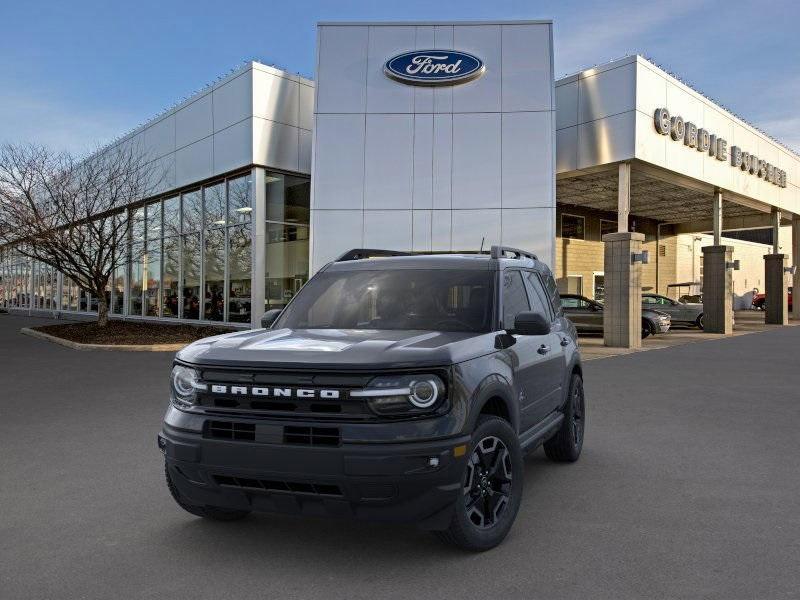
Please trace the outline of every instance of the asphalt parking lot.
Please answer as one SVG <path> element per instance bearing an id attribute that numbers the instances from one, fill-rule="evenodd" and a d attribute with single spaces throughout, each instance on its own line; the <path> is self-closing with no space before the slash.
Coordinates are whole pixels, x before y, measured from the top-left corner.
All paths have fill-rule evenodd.
<path id="1" fill-rule="evenodd" d="M 586 443 L 581 461 L 569 466 L 550 464 L 539 450 L 527 459 L 525 496 L 515 527 L 502 547 L 477 556 L 450 549 L 428 534 L 411 529 L 349 522 L 258 515 L 232 524 L 205 522 L 179 510 L 166 491 L 155 437 L 165 406 L 171 354 L 72 350 L 17 333 L 37 320 L 0 314 L 0 599 L 27 598 L 349 598 L 595 598 L 796 598 L 800 589 L 800 476 L 797 445 L 800 426 L 800 371 L 797 367 L 800 327 L 790 327 L 721 340 L 594 360 L 585 364 L 588 411 Z"/>

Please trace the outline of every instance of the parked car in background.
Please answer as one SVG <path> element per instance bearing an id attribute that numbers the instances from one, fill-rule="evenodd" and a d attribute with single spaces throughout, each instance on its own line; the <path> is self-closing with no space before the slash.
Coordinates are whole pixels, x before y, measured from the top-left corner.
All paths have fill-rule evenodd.
<path id="1" fill-rule="evenodd" d="M 600 302 L 575 294 L 561 294 L 561 306 L 565 316 L 574 324 L 579 334 L 596 333 L 603 333 L 603 306 Z M 666 333 L 671 325 L 671 319 L 668 314 L 651 309 L 643 308 L 642 313 L 642 339 L 657 333 Z"/>
<path id="2" fill-rule="evenodd" d="M 761 293 L 754 295 L 752 303 L 753 308 L 759 310 L 765 310 L 766 306 L 766 293 Z M 793 289 L 791 285 L 788 289 L 788 310 L 791 311 L 793 306 L 792 301 L 792 293 Z"/>
<path id="3" fill-rule="evenodd" d="M 643 309 L 652 309 L 669 314 L 673 325 L 681 325 L 697 327 L 703 330 L 703 303 L 696 303 L 680 302 L 659 294 L 651 293 L 642 293 L 642 300 Z"/>

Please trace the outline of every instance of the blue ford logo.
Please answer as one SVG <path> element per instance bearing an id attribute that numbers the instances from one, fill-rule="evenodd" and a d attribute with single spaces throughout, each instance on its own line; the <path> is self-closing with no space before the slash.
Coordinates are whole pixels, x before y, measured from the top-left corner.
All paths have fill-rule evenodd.
<path id="1" fill-rule="evenodd" d="M 391 78 L 406 84 L 435 86 L 440 85 L 453 85 L 470 81 L 482 75 L 485 70 L 483 61 L 468 53 L 450 50 L 417 50 L 403 53 L 395 56 L 388 60 L 384 67 L 385 74 Z"/>

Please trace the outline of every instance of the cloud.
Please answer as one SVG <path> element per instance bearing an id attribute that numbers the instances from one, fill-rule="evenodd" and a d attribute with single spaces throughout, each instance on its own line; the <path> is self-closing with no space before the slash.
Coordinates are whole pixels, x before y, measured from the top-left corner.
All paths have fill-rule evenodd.
<path id="1" fill-rule="evenodd" d="M 139 122 L 134 116 L 127 112 L 119 110 L 73 105 L 65 101 L 60 101 L 47 91 L 14 90 L 6 88 L 0 91 L 0 112 L 3 116 L 3 129 L 0 135 L 0 143 L 14 143 L 29 142 L 43 144 L 57 150 L 65 150 L 81 154 L 131 129 L 133 125 Z"/>

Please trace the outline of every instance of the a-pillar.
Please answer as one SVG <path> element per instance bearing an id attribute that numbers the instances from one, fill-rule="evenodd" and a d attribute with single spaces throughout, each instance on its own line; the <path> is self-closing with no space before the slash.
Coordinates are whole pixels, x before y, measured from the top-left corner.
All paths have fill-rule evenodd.
<path id="1" fill-rule="evenodd" d="M 800 216 L 794 214 L 792 221 L 792 265 L 797 267 L 793 276 L 793 297 L 800 288 Z M 800 302 L 793 301 L 792 310 L 792 318 L 796 320 L 800 320 Z"/>
<path id="2" fill-rule="evenodd" d="M 629 232 L 620 232 L 603 235 L 604 245 L 605 301 L 603 313 L 604 343 L 608 347 L 641 348 L 641 333 L 642 329 L 641 318 L 642 303 L 641 296 L 641 262 L 632 258 L 636 254 L 640 254 L 644 237 L 643 233 Z"/>
<path id="3" fill-rule="evenodd" d="M 733 247 L 724 245 L 715 245 L 702 247 L 703 257 L 703 312 L 702 319 L 704 331 L 710 333 L 731 334 L 733 330 L 732 289 L 732 273 L 729 267 L 733 256 Z"/>

